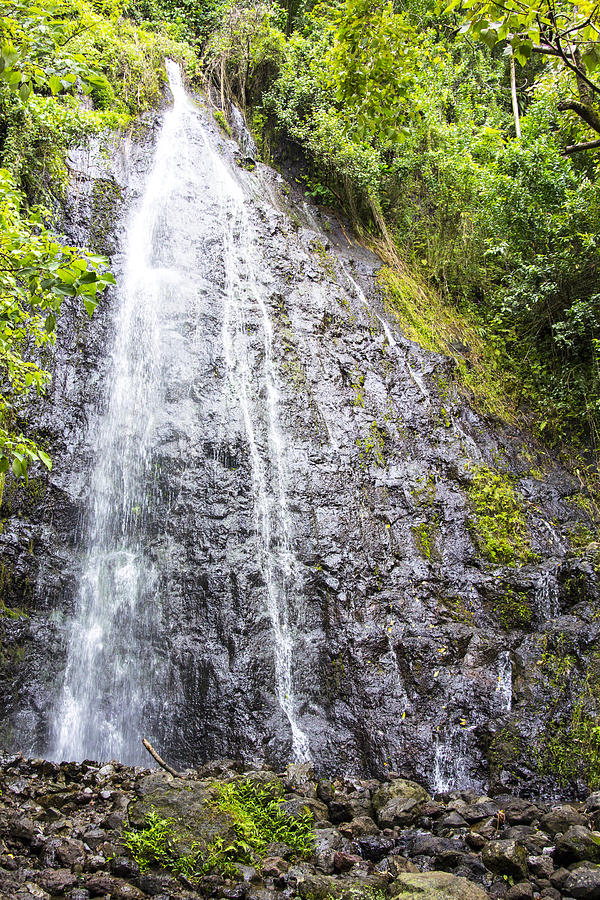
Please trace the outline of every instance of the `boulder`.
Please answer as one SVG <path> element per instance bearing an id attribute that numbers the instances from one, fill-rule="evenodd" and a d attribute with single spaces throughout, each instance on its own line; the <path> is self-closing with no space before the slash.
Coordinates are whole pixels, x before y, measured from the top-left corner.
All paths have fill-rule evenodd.
<path id="1" fill-rule="evenodd" d="M 355 874 L 336 877 L 314 873 L 308 874 L 297 882 L 297 894 L 306 900 L 326 900 L 326 898 L 336 898 L 336 900 L 356 900 L 357 897 L 366 896 L 377 890 L 384 890 L 388 879 L 380 874 L 370 874 L 360 871 Z"/>
<path id="2" fill-rule="evenodd" d="M 563 865 L 581 861 L 589 861 L 600 864 L 600 832 L 593 832 L 581 825 L 573 825 L 561 836 L 557 838 L 554 854 L 555 860 Z"/>
<path id="3" fill-rule="evenodd" d="M 415 797 L 393 797 L 385 805 L 377 809 L 376 816 L 378 825 L 382 828 L 387 828 L 395 826 L 403 827 L 415 823 L 420 816 L 420 810 L 421 802 Z"/>
<path id="4" fill-rule="evenodd" d="M 547 855 L 532 855 L 528 857 L 528 867 L 530 871 L 535 877 L 548 879 L 554 870 L 553 862 L 551 857 Z"/>
<path id="5" fill-rule="evenodd" d="M 380 833 L 380 830 L 371 817 L 367 816 L 361 816 L 353 819 L 348 823 L 341 824 L 339 829 L 340 833 L 350 838 L 354 838 L 363 835 L 376 835 Z"/>
<path id="6" fill-rule="evenodd" d="M 511 887 L 506 894 L 506 900 L 533 900 L 533 886 L 528 882 L 519 882 Z"/>
<path id="7" fill-rule="evenodd" d="M 593 812 L 600 811 L 600 792 L 595 792 L 589 796 L 585 802 L 585 809 L 589 812 Z"/>
<path id="8" fill-rule="evenodd" d="M 316 798 L 317 796 L 315 773 L 312 765 L 312 763 L 294 763 L 287 766 L 285 784 L 286 789 L 294 792 L 306 797 Z"/>
<path id="9" fill-rule="evenodd" d="M 348 822 L 355 818 L 372 815 L 373 809 L 370 799 L 367 797 L 345 797 L 342 795 L 336 797 L 328 803 L 329 815 L 330 820 L 334 823 Z"/>
<path id="10" fill-rule="evenodd" d="M 600 896 L 600 868 L 583 867 L 579 867 L 569 875 L 564 884 L 564 893 L 578 900 L 597 900 Z"/>
<path id="11" fill-rule="evenodd" d="M 418 803 L 427 803 L 432 799 L 426 790 L 415 782 L 398 778 L 382 785 L 373 795 L 372 800 L 373 806 L 377 812 L 385 806 L 393 799 L 414 800 Z"/>
<path id="12" fill-rule="evenodd" d="M 477 822 L 486 818 L 496 816 L 499 810 L 498 804 L 494 801 L 488 798 L 481 798 L 476 803 L 467 805 L 462 811 L 462 817 L 470 824 Z"/>
<path id="13" fill-rule="evenodd" d="M 134 826 L 142 827 L 149 813 L 155 811 L 162 817 L 175 820 L 175 847 L 181 855 L 189 855 L 193 843 L 206 847 L 218 838 L 231 841 L 235 839 L 232 816 L 217 808 L 215 804 L 216 791 L 211 782 L 200 782 L 183 778 L 174 779 L 171 775 L 155 773 L 142 779 L 138 786 L 139 799 L 131 802 L 128 809 L 129 819 Z"/>
<path id="14" fill-rule="evenodd" d="M 77 886 L 77 878 L 69 869 L 63 868 L 58 869 L 45 869 L 36 876 L 36 881 L 41 887 L 51 895 L 59 895 L 64 893 L 69 889 Z"/>
<path id="15" fill-rule="evenodd" d="M 553 837 L 558 833 L 564 833 L 570 827 L 576 825 L 584 826 L 586 823 L 585 817 L 572 806 L 568 804 L 563 804 L 554 807 L 541 818 L 540 825 L 541 829 Z"/>
<path id="16" fill-rule="evenodd" d="M 329 811 L 327 805 L 316 799 L 291 795 L 281 804 L 281 809 L 293 818 L 300 818 L 310 811 L 315 822 L 328 821 Z"/>
<path id="17" fill-rule="evenodd" d="M 528 825 L 541 816 L 541 810 L 530 802 L 522 798 L 506 794 L 494 798 L 503 814 L 506 822 L 512 825 Z"/>
<path id="18" fill-rule="evenodd" d="M 90 876 L 86 879 L 85 886 L 92 897 L 102 897 L 109 895 L 112 900 L 144 900 L 145 894 L 138 888 L 118 878 L 108 875 L 99 873 Z"/>
<path id="19" fill-rule="evenodd" d="M 395 845 L 395 841 L 391 838 L 381 834 L 376 835 L 366 835 L 357 839 L 355 843 L 358 847 L 363 858 L 376 863 L 380 861 L 391 853 Z"/>
<path id="20" fill-rule="evenodd" d="M 497 874 L 523 880 L 527 877 L 527 851 L 522 845 L 513 840 L 491 840 L 482 850 L 482 861 L 487 869 Z"/>
<path id="21" fill-rule="evenodd" d="M 432 872 L 404 873 L 398 876 L 390 886 L 388 896 L 392 898 L 406 898 L 406 900 L 488 900 L 488 895 L 481 887 L 463 878 L 445 872 L 433 871 Z"/>

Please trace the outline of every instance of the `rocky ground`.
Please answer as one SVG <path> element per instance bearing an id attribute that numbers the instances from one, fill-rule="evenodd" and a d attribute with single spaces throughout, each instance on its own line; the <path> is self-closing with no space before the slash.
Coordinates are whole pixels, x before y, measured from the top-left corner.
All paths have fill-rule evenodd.
<path id="1" fill-rule="evenodd" d="M 600 792 L 574 803 L 534 803 L 512 795 L 481 796 L 472 791 L 449 792 L 432 797 L 418 784 L 391 775 L 387 781 L 345 779 L 315 780 L 309 765 L 290 766 L 284 775 L 264 770 L 246 770 L 230 760 L 209 764 L 176 778 L 164 772 L 109 763 L 57 763 L 18 756 L 4 762 L 0 769 L 0 900 L 66 898 L 74 900 L 102 897 L 108 900 L 185 900 L 196 897 L 219 897 L 237 900 L 302 897 L 308 900 L 411 898 L 422 900 L 483 900 L 487 897 L 514 900 L 600 897 L 600 821 Z M 142 828 L 149 809 L 171 818 L 200 838 L 226 836 L 233 820 L 210 806 L 215 789 L 241 776 L 258 783 L 278 782 L 286 814 L 297 818 L 307 806 L 314 819 L 314 855 L 299 862 L 286 844 L 273 843 L 255 864 L 234 864 L 234 878 L 208 873 L 196 879 L 151 867 L 142 872 L 122 842 L 125 825 Z"/>

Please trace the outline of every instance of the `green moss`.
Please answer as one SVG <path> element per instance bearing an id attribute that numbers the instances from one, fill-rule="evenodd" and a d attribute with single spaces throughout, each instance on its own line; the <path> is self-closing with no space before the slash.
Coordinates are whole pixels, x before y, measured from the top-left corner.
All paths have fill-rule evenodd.
<path id="1" fill-rule="evenodd" d="M 378 281 L 384 304 L 389 314 L 395 318 L 407 337 L 426 349 L 451 357 L 456 363 L 456 383 L 481 412 L 494 415 L 509 423 L 516 423 L 519 417 L 516 402 L 511 402 L 511 396 L 518 393 L 518 384 L 512 382 L 508 373 L 500 368 L 496 347 L 482 335 L 481 325 L 475 317 L 447 305 L 432 287 L 407 272 L 384 268 L 379 272 Z M 450 381 L 438 376 L 440 399 L 444 402 L 450 390 Z M 448 417 L 442 413 L 443 425 Z"/>
<path id="2" fill-rule="evenodd" d="M 504 629 L 508 631 L 517 628 L 523 629 L 529 626 L 533 618 L 533 613 L 530 601 L 526 592 L 520 591 L 516 591 L 512 588 L 508 588 L 505 593 L 495 601 L 493 606 L 494 612 L 498 617 Z"/>
<path id="3" fill-rule="evenodd" d="M 375 464 L 381 467 L 385 467 L 385 457 L 384 453 L 385 439 L 385 431 L 380 427 L 376 421 L 373 421 L 369 427 L 369 434 L 363 439 L 357 439 L 357 446 L 359 447 L 361 462 L 361 468 L 371 463 Z"/>
<path id="4" fill-rule="evenodd" d="M 474 470 L 472 480 L 467 490 L 473 511 L 469 522 L 469 526 L 479 551 L 492 562 L 513 565 L 525 562 L 531 559 L 530 537 L 521 501 L 508 476 L 484 466 L 479 466 Z"/>
<path id="5" fill-rule="evenodd" d="M 517 761 L 521 759 L 523 752 L 523 744 L 521 736 L 512 723 L 497 731 L 492 740 L 488 752 L 488 761 L 492 780 L 498 779 L 503 771 L 514 773 Z"/>
<path id="6" fill-rule="evenodd" d="M 439 523 L 438 517 L 435 515 L 431 521 L 422 523 L 411 528 L 413 534 L 416 542 L 417 548 L 420 554 L 427 559 L 431 560 L 434 549 L 435 536 L 438 529 Z"/>
<path id="7" fill-rule="evenodd" d="M 582 522 L 579 522 L 568 530 L 568 534 L 569 542 L 574 550 L 580 551 L 585 550 L 589 545 L 598 542 L 598 532 Z"/>
<path id="8" fill-rule="evenodd" d="M 545 724 L 537 736 L 534 752 L 535 763 L 540 774 L 554 776 L 563 786 L 582 779 L 592 791 L 600 788 L 600 653 L 593 654 L 584 671 L 578 670 L 576 657 L 569 646 L 565 634 L 551 636 L 544 635 L 540 642 L 540 655 L 537 662 L 539 682 L 547 697 Z"/>
<path id="9" fill-rule="evenodd" d="M 336 280 L 336 276 L 335 267 L 333 261 L 322 242 L 318 240 L 313 240 L 310 245 L 311 248 L 316 254 L 319 259 L 320 264 L 322 268 L 331 280 Z"/>
<path id="10" fill-rule="evenodd" d="M 459 622 L 465 624 L 473 624 L 474 620 L 474 610 L 470 602 L 461 597 L 443 597 L 438 599 L 438 606 L 442 608 L 453 621 Z"/>
<path id="11" fill-rule="evenodd" d="M 415 485 L 410 491 L 416 503 L 431 506 L 435 500 L 436 494 L 435 475 L 431 472 L 426 475 L 424 474 L 419 476 Z"/>
<path id="12" fill-rule="evenodd" d="M 221 110 L 213 110 L 213 115 L 215 120 L 227 135 L 231 138 L 231 129 L 224 114 Z"/>
<path id="13" fill-rule="evenodd" d="M 360 407 L 364 408 L 365 404 L 364 381 L 364 376 L 359 373 L 352 373 L 352 387 L 354 391 L 354 398 L 352 402 L 355 407 Z"/>

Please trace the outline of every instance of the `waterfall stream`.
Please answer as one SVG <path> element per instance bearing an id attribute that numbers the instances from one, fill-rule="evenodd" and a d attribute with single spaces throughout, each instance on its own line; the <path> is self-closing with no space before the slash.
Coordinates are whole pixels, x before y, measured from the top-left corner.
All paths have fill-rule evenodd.
<path id="1" fill-rule="evenodd" d="M 246 211 L 243 191 L 207 138 L 205 116 L 186 96 L 177 65 L 167 64 L 174 105 L 165 117 L 141 199 L 128 224 L 105 411 L 97 428 L 77 606 L 71 627 L 63 688 L 55 706 L 53 758 L 114 758 L 133 763 L 141 761 L 140 740 L 159 726 L 163 705 L 168 703 L 168 661 L 162 657 L 160 636 L 165 624 L 165 608 L 152 541 L 165 531 L 157 510 L 164 507 L 157 449 L 168 440 L 184 449 L 194 413 L 187 400 L 194 387 L 194 345 L 209 337 L 192 329 L 191 323 L 200 323 L 202 298 L 222 296 L 220 354 L 226 370 L 222 399 L 241 420 L 251 467 L 257 562 L 264 582 L 264 610 L 271 624 L 275 694 L 290 733 L 292 756 L 300 761 L 310 758 L 309 742 L 299 722 L 293 680 L 293 636 L 288 614 L 301 585 L 296 564 L 286 490 L 285 448 L 279 424 L 279 398 L 272 357 L 272 323 L 256 272 L 263 266 Z M 259 384 L 251 363 L 247 335 L 249 314 L 258 322 L 263 335 Z M 211 284 L 206 262 L 207 246 L 217 244 L 225 287 Z"/>

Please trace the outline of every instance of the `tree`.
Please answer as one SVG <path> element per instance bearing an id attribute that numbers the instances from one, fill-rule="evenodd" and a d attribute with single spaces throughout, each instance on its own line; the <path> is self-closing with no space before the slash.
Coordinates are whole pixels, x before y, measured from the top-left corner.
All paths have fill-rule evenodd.
<path id="1" fill-rule="evenodd" d="M 600 135 L 600 115 L 596 107 L 600 94 L 600 84 L 593 78 L 600 65 L 600 6 L 590 0 L 581 0 L 578 5 L 565 0 L 452 0 L 446 11 L 460 7 L 467 20 L 460 30 L 481 40 L 491 49 L 501 42 L 506 42 L 506 52 L 524 66 L 533 54 L 542 54 L 555 61 L 561 68 L 573 74 L 578 96 L 561 100 L 557 108 L 562 111 L 571 110 Z M 600 139 L 565 148 L 567 154 L 600 146 Z"/>
<path id="2" fill-rule="evenodd" d="M 84 30 L 80 19 L 69 5 L 61 5 L 48 0 L 35 6 L 25 0 L 0 0 L 0 79 L 25 102 L 35 90 L 55 94 L 71 91 L 77 86 L 87 93 L 95 87 L 106 87 L 106 80 L 103 75 L 93 70 L 82 55 L 69 52 L 69 42 Z"/>

